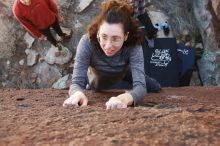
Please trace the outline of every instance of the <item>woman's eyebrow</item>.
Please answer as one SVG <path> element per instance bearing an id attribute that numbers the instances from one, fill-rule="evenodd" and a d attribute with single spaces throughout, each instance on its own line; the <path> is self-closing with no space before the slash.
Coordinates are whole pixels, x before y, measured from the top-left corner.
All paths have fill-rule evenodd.
<path id="1" fill-rule="evenodd" d="M 121 38 L 121 36 L 111 36 L 114 38 Z"/>
<path id="2" fill-rule="evenodd" d="M 105 36 L 116 38 L 121 38 L 121 36 L 120 35 L 116 35 L 110 36 L 105 33 L 101 33 L 100 35 Z"/>

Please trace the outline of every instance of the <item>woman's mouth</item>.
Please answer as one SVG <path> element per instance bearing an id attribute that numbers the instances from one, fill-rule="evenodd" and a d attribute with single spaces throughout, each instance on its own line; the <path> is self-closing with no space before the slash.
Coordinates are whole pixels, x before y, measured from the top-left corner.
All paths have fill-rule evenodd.
<path id="1" fill-rule="evenodd" d="M 109 56 L 113 55 L 114 51 L 106 51 L 106 55 Z"/>

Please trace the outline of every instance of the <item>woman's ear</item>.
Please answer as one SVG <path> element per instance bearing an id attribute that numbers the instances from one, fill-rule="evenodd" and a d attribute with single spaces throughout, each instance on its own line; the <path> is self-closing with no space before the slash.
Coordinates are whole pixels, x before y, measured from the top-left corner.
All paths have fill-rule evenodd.
<path id="1" fill-rule="evenodd" d="M 126 41 L 128 38 L 129 33 L 128 31 L 125 35 L 125 37 L 124 41 Z"/>

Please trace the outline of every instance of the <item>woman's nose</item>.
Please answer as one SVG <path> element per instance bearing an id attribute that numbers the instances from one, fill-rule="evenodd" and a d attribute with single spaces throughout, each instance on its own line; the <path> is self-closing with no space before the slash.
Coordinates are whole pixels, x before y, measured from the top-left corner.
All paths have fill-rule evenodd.
<path id="1" fill-rule="evenodd" d="M 105 49 L 109 49 L 112 48 L 113 45 L 112 44 L 111 40 L 107 40 L 109 41 L 106 41 L 105 45 Z"/>

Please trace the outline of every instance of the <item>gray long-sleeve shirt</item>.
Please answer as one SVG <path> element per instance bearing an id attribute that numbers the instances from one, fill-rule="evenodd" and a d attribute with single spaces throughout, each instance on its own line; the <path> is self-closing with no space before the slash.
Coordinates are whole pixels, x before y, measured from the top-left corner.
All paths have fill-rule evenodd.
<path id="1" fill-rule="evenodd" d="M 144 64 L 143 51 L 141 46 L 137 46 L 128 48 L 129 47 L 124 47 L 112 57 L 107 57 L 101 49 L 95 48 L 95 46 L 91 44 L 87 35 L 83 35 L 77 47 L 75 59 L 73 72 L 72 83 L 69 90 L 69 94 L 71 95 L 77 91 L 82 91 L 85 89 L 87 82 L 87 74 L 88 76 L 90 86 L 94 86 L 94 88 L 103 89 L 108 87 L 112 85 L 118 81 L 122 80 L 127 71 L 130 67 L 132 75 L 133 87 L 129 92 L 132 96 L 134 100 L 134 104 L 140 102 L 146 93 L 146 86 L 145 77 Z"/>

